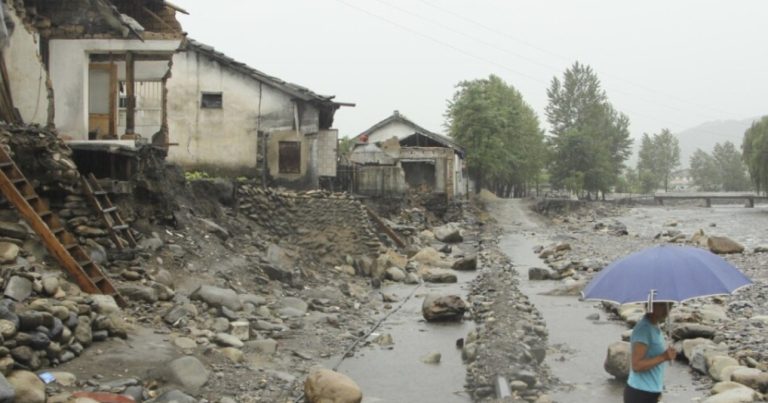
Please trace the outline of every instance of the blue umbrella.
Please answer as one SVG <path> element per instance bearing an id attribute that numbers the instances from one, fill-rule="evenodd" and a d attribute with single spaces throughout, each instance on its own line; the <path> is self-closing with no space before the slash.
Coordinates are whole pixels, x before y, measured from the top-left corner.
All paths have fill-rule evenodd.
<path id="1" fill-rule="evenodd" d="M 736 268 L 719 256 L 699 248 L 684 246 L 660 245 L 631 254 L 608 265 L 582 290 L 582 295 L 585 300 L 609 301 L 619 304 L 650 301 L 663 302 L 681 302 L 696 298 L 719 295 L 728 295 L 743 287 L 751 284 L 750 280 Z"/>

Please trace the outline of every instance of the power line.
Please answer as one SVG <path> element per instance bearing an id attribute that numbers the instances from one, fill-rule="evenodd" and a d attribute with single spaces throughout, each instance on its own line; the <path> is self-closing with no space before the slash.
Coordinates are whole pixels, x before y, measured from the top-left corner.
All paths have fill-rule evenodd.
<path id="1" fill-rule="evenodd" d="M 335 0 L 338 2 L 346 6 L 357 10 L 375 18 L 378 19 L 405 30 L 413 34 L 429 40 L 451 49 L 466 56 L 470 57 L 483 62 L 488 63 L 521 76 L 540 83 L 547 84 L 547 82 L 533 76 L 517 71 L 497 62 L 465 51 L 451 44 L 415 30 L 405 25 L 398 23 L 387 18 L 371 12 L 355 5 L 351 4 L 344 0 Z"/>
<path id="2" fill-rule="evenodd" d="M 500 68 L 542 84 L 548 85 L 549 83 L 540 79 L 516 70 L 498 62 L 467 52 L 460 48 L 454 45 L 418 31 L 404 25 L 343 0 L 335 0 L 345 6 L 349 7 L 402 29 L 408 32 L 444 46 L 464 55 L 483 62 L 488 63 Z M 684 112 L 689 112 L 678 107 L 662 104 L 655 100 L 645 99 L 629 92 L 614 89 L 613 91 L 638 98 L 652 104 Z M 404 10 L 399 7 L 384 3 L 379 0 L 374 0 L 382 3 L 418 18 L 437 24 L 425 18 Z M 635 111 L 633 115 L 639 116 L 655 120 L 660 120 L 655 116 L 647 115 L 643 113 L 639 113 Z M 445 28 L 453 32 L 468 37 L 472 37 L 449 28 Z M 419 0 L 426 4 L 430 4 L 423 0 Z M 711 134 L 720 134 L 713 132 L 707 132 Z M 506 52 L 511 53 L 505 50 L 502 50 Z M 433 6 L 439 9 L 439 7 Z M 449 11 L 445 12 L 453 13 Z M 541 64 L 539 62 L 534 63 Z"/>
<path id="3" fill-rule="evenodd" d="M 418 0 L 423 4 L 448 14 L 498 35 L 500 35 L 546 54 L 557 57 L 562 60 L 570 62 L 570 59 L 566 57 L 543 48 L 524 40 L 497 29 L 476 21 L 463 15 L 437 5 L 427 0 Z M 661 91 L 640 84 L 634 83 L 625 79 L 620 76 L 608 73 L 603 73 L 605 75 L 646 91 L 659 94 L 669 98 L 677 99 L 678 101 L 702 108 L 708 109 L 712 111 L 729 115 L 734 115 L 734 114 L 724 110 L 706 105 L 699 104 L 672 94 L 665 93 Z"/>

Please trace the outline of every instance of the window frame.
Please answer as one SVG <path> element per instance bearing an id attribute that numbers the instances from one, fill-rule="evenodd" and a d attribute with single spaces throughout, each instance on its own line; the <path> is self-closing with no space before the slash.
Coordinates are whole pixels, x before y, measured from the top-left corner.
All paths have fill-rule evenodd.
<path id="1" fill-rule="evenodd" d="M 200 109 L 223 109 L 223 92 L 217 92 L 201 91 L 200 104 Z M 209 106 L 212 104 L 207 104 L 205 100 L 206 100 L 206 96 L 218 96 L 218 105 Z"/>

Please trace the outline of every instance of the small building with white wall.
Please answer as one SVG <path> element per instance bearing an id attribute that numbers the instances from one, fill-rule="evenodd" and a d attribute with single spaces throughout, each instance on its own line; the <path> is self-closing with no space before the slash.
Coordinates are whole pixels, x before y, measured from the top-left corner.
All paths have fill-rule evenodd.
<path id="1" fill-rule="evenodd" d="M 171 77 L 168 81 L 168 103 L 170 143 L 168 158 L 187 169 L 224 174 L 262 177 L 270 184 L 298 188 L 316 188 L 323 177 L 336 177 L 338 131 L 332 128 L 335 112 L 339 107 L 353 105 L 335 102 L 332 96 L 324 96 L 266 74 L 231 58 L 211 47 L 189 39 L 186 44 L 174 57 Z"/>
<path id="2" fill-rule="evenodd" d="M 372 194 L 385 194 L 389 192 L 401 192 L 408 189 L 424 192 L 443 193 L 450 199 L 466 195 L 468 190 L 468 179 L 464 160 L 465 150 L 450 138 L 430 131 L 416 124 L 397 110 L 391 115 L 355 137 L 358 146 L 353 150 L 350 160 L 365 168 L 366 176 L 359 176 L 357 188 Z M 383 148 L 383 152 L 394 158 L 395 164 L 402 172 L 402 180 L 394 179 L 382 180 L 372 173 L 377 170 L 374 165 L 382 166 L 391 164 L 372 163 L 369 159 L 371 147 L 360 147 L 361 144 L 377 145 Z M 369 189 L 376 189 L 377 183 L 395 186 L 390 189 L 372 191 Z M 387 178 L 395 176 L 392 169 L 379 169 Z M 391 146 L 392 139 L 396 139 L 397 148 Z M 406 185 L 402 190 L 402 183 Z"/>

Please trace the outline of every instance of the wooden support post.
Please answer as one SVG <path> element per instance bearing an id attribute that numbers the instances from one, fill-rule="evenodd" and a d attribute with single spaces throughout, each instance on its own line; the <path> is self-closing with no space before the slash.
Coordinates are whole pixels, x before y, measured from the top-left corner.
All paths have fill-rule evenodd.
<path id="1" fill-rule="evenodd" d="M 134 54 L 131 52 L 127 52 L 126 57 L 126 90 L 127 96 L 126 103 L 127 101 L 126 110 L 126 135 L 133 135 L 135 132 L 135 109 L 136 105 L 135 90 L 135 67 Z"/>

